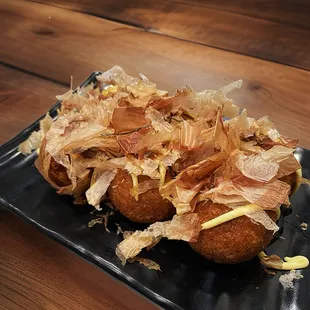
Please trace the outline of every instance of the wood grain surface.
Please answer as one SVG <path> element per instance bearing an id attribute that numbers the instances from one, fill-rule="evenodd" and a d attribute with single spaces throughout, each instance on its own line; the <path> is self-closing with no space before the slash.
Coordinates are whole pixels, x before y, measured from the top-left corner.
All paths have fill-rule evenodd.
<path id="1" fill-rule="evenodd" d="M 58 84 L 36 77 L 6 66 L 0 64 L 0 145 L 13 137 L 45 113 L 56 101 L 55 95 L 63 93 L 68 90 L 68 87 Z"/>
<path id="2" fill-rule="evenodd" d="M 37 310 L 42 309 L 54 310 L 58 309 L 87 310 L 116 310 L 159 309 L 155 305 L 120 282 L 114 279 L 95 266 L 89 263 L 56 242 L 52 240 L 18 218 L 4 210 L 0 210 L 0 242 L 1 246 L 0 255 L 0 309 L 10 310 L 15 309 Z"/>
<path id="3" fill-rule="evenodd" d="M 248 55 L 310 70 L 310 56 L 309 52 L 310 46 L 310 33 L 309 24 L 297 26 L 301 13 L 305 16 L 310 13 L 310 4 L 288 6 L 284 4 L 284 12 L 290 12 L 290 16 L 284 16 L 282 21 L 276 17 L 282 17 L 279 2 L 277 4 L 278 12 L 275 11 L 274 2 L 268 5 L 265 1 L 254 4 L 250 1 L 232 1 L 223 3 L 219 1 L 175 1 L 160 0 L 156 1 L 108 0 L 81 0 L 77 2 L 66 0 L 40 0 L 39 2 L 46 3 L 68 9 L 98 16 L 133 25 L 149 31 L 158 33 L 181 39 Z M 252 11 L 256 12 L 256 17 L 248 13 Z M 248 8 L 243 10 L 238 9 L 243 7 Z"/>
<path id="4" fill-rule="evenodd" d="M 74 75 L 75 81 L 79 83 L 87 77 L 91 71 L 108 69 L 115 64 L 120 64 L 129 74 L 137 75 L 141 71 L 159 86 L 172 92 L 177 88 L 189 84 L 197 90 L 208 88 L 217 88 L 238 79 L 244 79 L 243 89 L 231 95 L 241 107 L 246 108 L 251 116 L 258 117 L 268 114 L 283 134 L 299 138 L 301 146 L 310 146 L 310 131 L 306 131 L 310 115 L 308 87 L 310 79 L 310 72 L 278 64 L 212 48 L 152 33 L 92 16 L 42 4 L 3 0 L 0 4 L 0 16 L 3 30 L 0 57 L 3 61 L 10 64 L 62 83 L 67 83 L 70 74 Z M 16 50 L 24 52 L 16 54 Z"/>
<path id="5" fill-rule="evenodd" d="M 309 19 L 310 4 L 308 0 L 237 0 L 234 1 L 228 0 L 171 0 L 177 2 L 186 3 L 203 7 L 211 8 L 239 14 L 280 23 L 294 26 L 308 29 L 310 28 Z"/>
<path id="6" fill-rule="evenodd" d="M 69 86 L 70 75 L 74 76 L 75 87 L 88 77 L 92 71 L 105 70 L 118 63 L 132 76 L 142 72 L 162 88 L 172 92 L 184 85 L 191 85 L 194 89 L 217 88 L 237 79 L 244 79 L 244 88 L 230 95 L 238 105 L 247 109 L 250 116 L 259 117 L 268 114 L 283 134 L 300 139 L 300 145 L 310 148 L 310 134 L 309 127 L 310 111 L 309 86 L 310 77 L 309 34 L 310 3 L 305 0 L 255 0 L 251 1 L 243 0 L 160 0 L 156 1 L 122 0 L 79 0 L 75 1 L 59 0 L 36 1 L 0 0 L 1 47 L 0 52 L 0 145 L 11 138 L 43 114 L 55 103 L 55 95 L 65 92 Z M 0 209 L 0 309 L 51 309 L 157 309 L 155 305 L 129 288 L 7 212 Z"/>

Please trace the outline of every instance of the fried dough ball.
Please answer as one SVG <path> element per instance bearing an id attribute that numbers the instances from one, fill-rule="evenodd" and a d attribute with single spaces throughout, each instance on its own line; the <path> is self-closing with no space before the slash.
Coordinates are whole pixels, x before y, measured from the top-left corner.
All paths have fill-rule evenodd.
<path id="1" fill-rule="evenodd" d="M 109 197 L 115 208 L 118 211 L 132 221 L 140 223 L 153 223 L 157 221 L 170 220 L 175 213 L 175 209 L 170 201 L 162 198 L 157 188 L 149 190 L 139 195 L 138 202 L 131 194 L 131 190 L 133 185 L 131 176 L 124 170 L 119 170 L 114 179 L 111 183 L 108 192 Z M 139 183 L 151 179 L 147 176 L 141 176 L 138 177 Z M 166 181 L 172 179 L 171 173 L 167 172 Z"/>
<path id="2" fill-rule="evenodd" d="M 291 195 L 298 189 L 297 184 L 297 172 L 293 172 L 295 173 L 291 173 L 291 174 L 281 178 L 280 180 L 290 185 L 291 186 L 291 190 L 290 195 Z"/>
<path id="3" fill-rule="evenodd" d="M 40 148 L 39 155 L 37 159 L 35 164 L 37 168 L 48 182 L 57 189 L 70 185 L 71 183 L 67 173 L 67 169 L 63 166 L 55 161 L 55 160 L 46 150 L 46 146 L 47 142 L 46 138 L 43 138 Z"/>
<path id="4" fill-rule="evenodd" d="M 253 223 L 249 217 L 242 216 L 209 229 L 203 230 L 200 233 L 197 242 L 191 242 L 190 245 L 194 250 L 209 260 L 217 263 L 228 264 L 233 264 L 243 262 L 252 259 L 268 245 L 272 239 L 273 235 L 273 231 L 266 230 L 264 226 L 260 224 Z M 216 204 L 209 202 L 199 203 L 196 209 L 201 224 L 232 210 L 223 204 Z M 274 221 L 276 220 L 276 213 L 272 211 L 266 211 L 270 218 Z"/>
<path id="5" fill-rule="evenodd" d="M 55 161 L 54 158 L 51 158 L 49 173 L 49 178 L 56 184 L 60 187 L 69 185 L 71 182 L 68 176 L 66 168 Z"/>

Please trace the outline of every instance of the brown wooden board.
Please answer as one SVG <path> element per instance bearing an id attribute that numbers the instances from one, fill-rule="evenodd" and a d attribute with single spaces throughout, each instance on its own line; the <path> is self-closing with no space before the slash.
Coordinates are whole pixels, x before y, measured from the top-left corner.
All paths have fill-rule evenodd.
<path id="1" fill-rule="evenodd" d="M 11 310 L 44 310 L 48 309 L 53 310 L 126 310 L 147 309 L 154 310 L 159 308 L 126 286 L 87 262 L 78 256 L 10 213 L 0 209 L 0 240 L 1 244 L 0 253 L 0 309 Z"/>
<path id="2" fill-rule="evenodd" d="M 56 94 L 65 92 L 68 88 L 63 85 L 54 83 L 28 74 L 15 69 L 0 65 L 0 145 L 13 137 L 41 116 L 54 104 L 56 100 L 55 96 Z"/>
<path id="3" fill-rule="evenodd" d="M 257 3 L 250 1 L 213 1 L 169 1 L 165 0 L 153 1 L 111 0 L 81 0 L 77 1 L 59 0 L 38 1 L 72 10 L 94 15 L 143 28 L 147 31 L 155 32 L 177 38 L 243 54 L 273 61 L 309 70 L 310 66 L 310 56 L 309 52 L 310 46 L 310 32 L 309 25 L 305 21 L 306 15 L 309 20 L 310 10 L 310 5 L 293 4 L 293 1 L 282 3 L 273 1 L 269 2 L 256 1 Z M 296 25 L 300 18 L 304 21 L 302 25 Z"/>
<path id="4" fill-rule="evenodd" d="M 310 27 L 309 20 L 310 4 L 308 0 L 251 0 L 253 1 L 245 0 L 219 0 L 170 0 L 176 2 L 187 3 L 193 5 L 231 12 L 261 19 L 268 20 L 297 27 L 309 29 Z"/>

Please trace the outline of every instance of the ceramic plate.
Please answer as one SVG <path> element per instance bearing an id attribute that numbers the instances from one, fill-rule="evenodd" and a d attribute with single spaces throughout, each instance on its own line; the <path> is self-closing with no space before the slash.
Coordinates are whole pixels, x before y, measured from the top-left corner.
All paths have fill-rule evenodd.
<path id="1" fill-rule="evenodd" d="M 35 153 L 26 157 L 18 152 L 18 145 L 27 138 L 32 131 L 39 129 L 39 122 L 37 121 L 10 141 L 0 147 L 0 201 L 5 207 L 65 246 L 146 296 L 165 309 L 306 309 L 310 303 L 310 268 L 302 271 L 304 278 L 295 282 L 294 289 L 284 290 L 279 282 L 280 271 L 276 276 L 267 275 L 256 258 L 246 263 L 228 266 L 218 265 L 209 262 L 198 255 L 184 242 L 164 240 L 143 255 L 160 264 L 162 272 L 152 271 L 137 263 L 122 265 L 115 253 L 116 246 L 123 238 L 116 234 L 117 228 L 115 223 L 119 223 L 124 230 L 140 229 L 146 227 L 131 222 L 118 214 L 110 218 L 109 225 L 110 233 L 106 232 L 103 225 L 96 225 L 92 228 L 88 228 L 88 222 L 96 217 L 90 214 L 91 207 L 80 207 L 73 205 L 71 197 L 61 196 L 44 180 L 34 166 Z M 299 229 L 300 221 L 307 222 L 310 215 L 310 188 L 303 184 L 297 193 L 291 198 L 293 213 L 281 219 L 281 237 L 266 249 L 268 254 L 275 253 L 282 257 L 286 256 L 303 255 L 310 257 L 309 240 L 310 232 Z M 302 165 L 304 177 L 310 178 L 310 151 L 298 147 L 296 154 Z M 95 82 L 97 73 L 93 73 L 82 86 Z M 56 115 L 57 103 L 50 111 L 51 115 Z"/>

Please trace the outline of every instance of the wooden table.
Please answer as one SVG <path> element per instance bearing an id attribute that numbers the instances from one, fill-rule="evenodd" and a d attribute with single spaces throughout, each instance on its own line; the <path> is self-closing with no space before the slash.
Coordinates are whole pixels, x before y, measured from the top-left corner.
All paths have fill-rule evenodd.
<path id="1" fill-rule="evenodd" d="M 54 96 L 68 90 L 70 74 L 74 76 L 74 87 L 83 81 L 92 71 L 109 69 L 113 64 L 119 64 L 130 74 L 141 72 L 157 83 L 158 87 L 172 92 L 178 87 L 189 84 L 197 90 L 208 88 L 216 88 L 239 78 L 244 80 L 243 89 L 232 95 L 240 106 L 248 109 L 248 113 L 256 118 L 268 114 L 283 134 L 299 138 L 301 146 L 310 148 L 310 98 L 309 93 L 310 71 L 310 6 L 307 0 L 289 1 L 274 0 L 234 1 L 227 0 L 137 1 L 130 0 L 26 1 L 0 0 L 1 47 L 0 52 L 0 143 L 4 143 L 46 111 L 55 101 Z M 151 302 L 34 229 L 6 211 L 0 210 L 0 309 L 157 309 Z"/>

